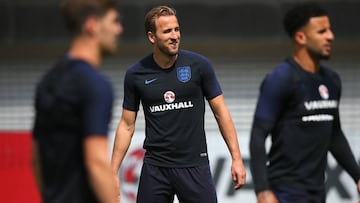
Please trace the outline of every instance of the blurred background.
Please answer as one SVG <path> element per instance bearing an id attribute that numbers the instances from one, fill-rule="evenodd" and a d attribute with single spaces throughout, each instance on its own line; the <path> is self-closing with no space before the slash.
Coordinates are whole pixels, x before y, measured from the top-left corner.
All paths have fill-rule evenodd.
<path id="1" fill-rule="evenodd" d="M 282 29 L 282 18 L 286 9 L 300 0 L 177 0 L 121 0 L 120 4 L 121 20 L 125 30 L 121 38 L 118 53 L 105 60 L 102 70 L 113 82 L 116 98 L 110 135 L 112 141 L 117 123 L 120 117 L 123 93 L 122 89 L 125 70 L 133 63 L 152 50 L 145 36 L 143 22 L 144 15 L 153 6 L 164 4 L 175 7 L 180 22 L 182 38 L 181 47 L 207 56 L 213 63 L 238 132 L 242 152 L 246 165 L 249 159 L 248 146 L 249 134 L 260 83 L 264 76 L 286 57 L 290 54 L 290 41 Z M 69 36 L 65 28 L 56 0 L 0 0 L 0 202 L 23 202 L 17 194 L 21 193 L 30 202 L 39 202 L 39 198 L 33 182 L 30 167 L 30 136 L 34 115 L 33 104 L 34 88 L 41 75 L 65 52 L 69 43 Z M 317 0 L 329 13 L 336 38 L 333 44 L 332 59 L 323 63 L 335 69 L 341 76 L 343 84 L 342 100 L 340 106 L 343 130 L 348 138 L 356 157 L 360 162 L 360 68 L 360 0 L 355 0 Z M 220 202 L 224 203 L 237 201 L 256 202 L 249 170 L 246 188 L 237 192 L 231 191 L 230 174 L 230 159 L 226 147 L 218 143 L 223 143 L 215 121 L 208 106 L 205 120 L 212 168 Z M 327 173 L 328 202 L 355 202 L 358 198 L 354 182 L 329 155 L 329 165 Z M 144 121 L 142 111 L 138 117 L 136 132 L 131 150 L 140 149 L 144 135 Z M 126 178 L 122 177 L 120 171 L 120 177 L 124 179 L 123 196 L 125 202 L 133 202 L 131 198 L 136 191 L 136 182 L 126 182 Z"/>

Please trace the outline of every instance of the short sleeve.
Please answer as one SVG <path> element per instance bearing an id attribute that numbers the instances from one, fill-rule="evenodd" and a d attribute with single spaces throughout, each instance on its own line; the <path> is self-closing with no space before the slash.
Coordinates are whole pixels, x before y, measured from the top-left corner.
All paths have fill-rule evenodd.
<path id="1" fill-rule="evenodd" d="M 123 104 L 123 108 L 132 111 L 138 111 L 139 109 L 140 101 L 140 97 L 139 97 L 135 87 L 135 81 L 133 77 L 133 69 L 131 68 L 129 69 L 128 69 L 125 75 L 124 82 L 124 93 Z"/>
<path id="2" fill-rule="evenodd" d="M 83 114 L 85 130 L 85 135 L 91 135 L 95 134 L 100 135 L 107 135 L 112 114 L 113 98 L 113 93 L 111 84 L 106 78 L 99 74 L 100 75 L 90 75 L 87 80 L 83 85 L 82 90 L 84 94 L 84 105 Z"/>
<path id="3" fill-rule="evenodd" d="M 215 73 L 213 65 L 211 64 L 209 60 L 204 57 L 203 58 L 203 65 L 201 70 L 202 82 L 202 87 L 204 92 L 204 96 L 205 96 L 207 100 L 209 100 L 216 97 L 217 96 L 222 94 L 222 90 Z"/>

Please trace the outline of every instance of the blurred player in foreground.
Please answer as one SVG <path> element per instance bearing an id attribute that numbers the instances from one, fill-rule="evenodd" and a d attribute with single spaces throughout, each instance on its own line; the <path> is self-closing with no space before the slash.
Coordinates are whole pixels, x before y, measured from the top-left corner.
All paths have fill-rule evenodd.
<path id="1" fill-rule="evenodd" d="M 113 95 L 112 85 L 108 79 L 98 71 L 104 55 L 111 54 L 116 51 L 119 37 L 123 29 L 119 21 L 119 16 L 116 0 L 64 0 L 61 5 L 66 24 L 72 35 L 72 40 L 67 54 L 58 61 L 43 77 L 37 86 L 35 102 L 36 115 L 33 133 L 34 137 L 33 146 L 33 162 L 36 179 L 43 202 L 56 203 L 93 203 L 97 202 L 108 203 L 115 203 L 117 194 L 115 183 L 112 175 L 108 153 L 108 141 L 107 136 L 109 123 L 112 115 Z"/>

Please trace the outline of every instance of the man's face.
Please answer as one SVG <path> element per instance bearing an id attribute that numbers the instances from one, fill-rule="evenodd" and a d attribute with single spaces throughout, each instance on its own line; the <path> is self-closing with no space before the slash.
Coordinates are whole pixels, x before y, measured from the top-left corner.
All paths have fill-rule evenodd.
<path id="1" fill-rule="evenodd" d="M 112 54 L 116 52 L 118 43 L 119 36 L 123 33 L 123 28 L 119 21 L 119 13 L 114 9 L 110 9 L 104 16 L 98 19 L 97 35 L 98 41 L 99 39 L 100 48 L 103 54 Z"/>
<path id="2" fill-rule="evenodd" d="M 330 57 L 331 51 L 331 43 L 334 39 L 334 35 L 330 28 L 330 22 L 328 17 L 326 16 L 323 16 L 319 17 L 314 17 L 310 18 L 309 23 L 302 29 L 304 33 L 305 37 L 306 40 L 305 45 L 310 56 L 311 56 L 318 59 L 327 59 Z"/>
<path id="3" fill-rule="evenodd" d="M 149 39 L 153 44 L 155 47 L 155 51 L 157 50 L 168 56 L 173 56 L 177 55 L 179 47 L 180 41 L 180 30 L 177 18 L 177 17 L 173 15 L 171 16 L 161 16 L 155 20 L 156 32 L 155 34 L 150 34 Z"/>

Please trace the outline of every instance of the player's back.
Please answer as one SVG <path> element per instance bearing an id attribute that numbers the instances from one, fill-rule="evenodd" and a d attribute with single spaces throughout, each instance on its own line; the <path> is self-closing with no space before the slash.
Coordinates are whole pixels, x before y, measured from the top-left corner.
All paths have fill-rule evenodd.
<path id="1" fill-rule="evenodd" d="M 43 181 L 43 194 L 44 202 L 96 202 L 95 197 L 90 188 L 88 183 L 88 179 L 84 164 L 83 151 L 83 140 L 85 136 L 83 115 L 84 95 L 83 89 L 89 73 L 93 67 L 84 62 L 72 60 L 65 56 L 46 74 L 40 82 L 37 88 L 35 104 L 37 114 L 34 129 L 34 134 L 39 143 Z"/>

